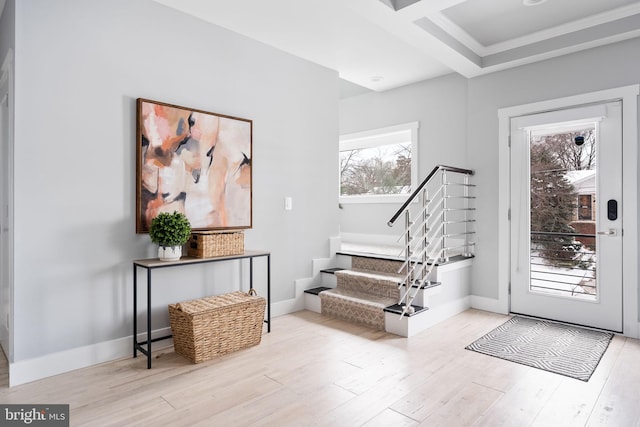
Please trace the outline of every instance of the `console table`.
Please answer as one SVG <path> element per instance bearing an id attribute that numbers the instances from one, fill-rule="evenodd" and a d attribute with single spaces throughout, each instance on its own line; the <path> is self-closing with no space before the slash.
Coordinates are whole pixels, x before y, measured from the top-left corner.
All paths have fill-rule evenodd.
<path id="1" fill-rule="evenodd" d="M 271 330 L 270 297 L 270 252 L 260 251 L 246 251 L 242 254 L 206 258 L 184 257 L 175 261 L 161 261 L 157 258 L 136 260 L 133 261 L 133 358 L 137 357 L 138 350 L 147 357 L 147 368 L 151 370 L 152 353 L 151 346 L 153 342 L 171 338 L 171 335 L 164 336 L 151 339 L 152 324 L 151 319 L 152 293 L 152 271 L 156 269 L 180 267 L 187 265 L 202 264 L 235 260 L 249 259 L 250 272 L 249 285 L 251 290 L 253 287 L 253 259 L 257 257 L 267 257 L 267 288 L 266 315 L 267 333 Z M 147 326 L 147 340 L 139 342 L 137 338 L 137 316 L 138 312 L 137 299 L 137 276 L 138 268 L 142 268 L 146 270 L 147 274 L 147 300 L 146 304 Z"/>

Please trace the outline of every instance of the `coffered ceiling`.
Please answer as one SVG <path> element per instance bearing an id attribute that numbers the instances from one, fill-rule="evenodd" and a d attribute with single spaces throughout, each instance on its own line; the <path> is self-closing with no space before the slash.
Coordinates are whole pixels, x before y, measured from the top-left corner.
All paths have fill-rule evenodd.
<path id="1" fill-rule="evenodd" d="M 452 72 L 471 77 L 640 36 L 640 1 L 636 0 L 269 0 L 154 0 L 160 3 L 337 71 L 342 79 L 371 90 L 381 91 Z"/>

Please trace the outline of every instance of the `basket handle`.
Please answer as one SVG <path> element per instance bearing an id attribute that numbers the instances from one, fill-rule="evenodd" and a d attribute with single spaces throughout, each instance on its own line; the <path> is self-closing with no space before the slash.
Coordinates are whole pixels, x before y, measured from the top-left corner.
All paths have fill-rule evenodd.
<path id="1" fill-rule="evenodd" d="M 250 288 L 248 292 L 247 293 L 248 296 L 257 296 L 257 290 L 256 292 L 255 288 Z"/>

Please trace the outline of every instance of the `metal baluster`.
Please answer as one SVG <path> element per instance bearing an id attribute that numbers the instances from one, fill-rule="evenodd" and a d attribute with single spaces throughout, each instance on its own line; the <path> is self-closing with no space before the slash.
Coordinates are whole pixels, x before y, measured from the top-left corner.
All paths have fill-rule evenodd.
<path id="1" fill-rule="evenodd" d="M 463 189 L 464 199 L 464 209 L 465 207 L 464 216 L 464 229 L 465 243 L 464 247 L 465 253 L 464 252 L 465 257 L 470 257 L 471 254 L 469 244 L 468 224 L 469 218 L 468 219 L 469 205 L 469 176 L 465 174 L 464 177 L 464 185 Z"/>
<path id="2" fill-rule="evenodd" d="M 406 275 L 405 277 L 407 278 L 405 284 L 406 288 L 405 293 L 405 302 L 407 305 L 410 297 L 409 293 L 410 291 L 410 284 L 412 280 L 412 275 L 411 254 L 411 225 L 410 210 L 408 206 L 405 212 L 405 251 Z"/>
<path id="3" fill-rule="evenodd" d="M 423 268 L 421 278 L 423 282 L 426 278 L 425 273 L 426 272 L 427 256 L 427 248 L 429 243 L 427 240 L 428 226 L 427 222 L 429 215 L 427 211 L 426 207 L 428 203 L 428 191 L 426 186 L 423 191 L 423 215 L 422 222 L 423 220 L 422 231 L 422 244 L 421 251 L 422 253 L 421 260 Z"/>
<path id="4" fill-rule="evenodd" d="M 446 183 L 446 174 L 447 176 L 446 170 L 443 170 L 441 175 L 442 179 L 441 183 L 442 187 L 442 202 L 441 225 L 442 235 L 441 244 L 441 248 L 442 250 L 440 260 L 442 262 L 446 262 L 447 260 L 446 238 L 447 230 L 446 221 L 447 217 L 446 212 L 448 205 L 447 201 L 447 197 L 448 193 Z"/>

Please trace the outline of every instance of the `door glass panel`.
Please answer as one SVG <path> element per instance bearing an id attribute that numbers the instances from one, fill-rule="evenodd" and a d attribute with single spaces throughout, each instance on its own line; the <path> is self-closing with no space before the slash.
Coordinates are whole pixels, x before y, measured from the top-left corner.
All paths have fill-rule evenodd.
<path id="1" fill-rule="evenodd" d="M 597 251 L 595 233 L 597 228 L 595 203 L 597 199 L 596 188 L 597 149 L 596 145 L 597 123 L 583 123 L 578 125 L 560 126 L 531 130 L 529 135 L 530 157 L 530 292 L 591 300 L 597 300 L 596 265 Z"/>

